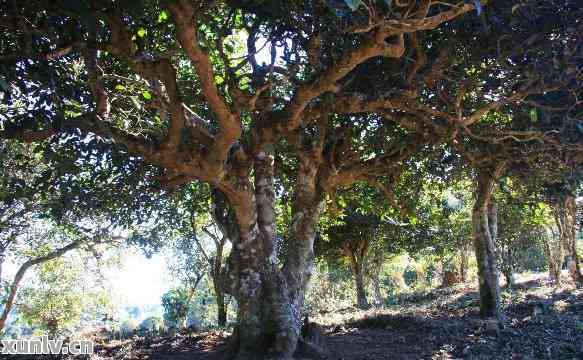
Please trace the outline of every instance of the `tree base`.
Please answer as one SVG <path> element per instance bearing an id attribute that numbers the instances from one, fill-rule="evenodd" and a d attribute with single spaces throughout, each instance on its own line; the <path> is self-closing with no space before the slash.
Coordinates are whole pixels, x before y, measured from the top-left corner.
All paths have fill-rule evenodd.
<path id="1" fill-rule="evenodd" d="M 306 318 L 301 330 L 301 337 L 293 354 L 283 354 L 271 353 L 266 348 L 264 353 L 251 353 L 241 351 L 239 331 L 237 327 L 234 330 L 225 358 L 235 360 L 277 360 L 308 359 L 313 360 L 326 359 L 328 354 L 327 346 L 325 344 L 323 331 L 320 325 L 311 322 Z"/>

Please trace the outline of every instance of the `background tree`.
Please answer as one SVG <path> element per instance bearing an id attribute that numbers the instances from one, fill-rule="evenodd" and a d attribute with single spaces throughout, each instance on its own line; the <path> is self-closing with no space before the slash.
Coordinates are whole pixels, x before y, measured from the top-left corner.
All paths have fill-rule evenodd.
<path id="1" fill-rule="evenodd" d="M 363 309 L 367 309 L 369 305 L 366 292 L 366 288 L 371 278 L 370 273 L 375 261 L 378 256 L 375 252 L 381 252 L 384 250 L 382 245 L 377 247 L 376 242 L 383 242 L 383 237 L 380 229 L 381 225 L 381 221 L 378 217 L 374 216 L 358 214 L 356 211 L 349 209 L 347 214 L 339 221 L 340 223 L 332 226 L 327 229 L 327 238 L 329 239 L 326 245 L 328 254 L 332 261 L 336 261 L 340 258 L 345 258 L 348 263 L 354 279 L 356 291 L 356 303 L 359 308 Z"/>
<path id="2" fill-rule="evenodd" d="M 583 284 L 583 275 L 582 275 L 577 252 L 577 240 L 579 236 L 579 228 L 578 224 L 576 194 L 566 191 L 551 197 L 552 211 L 555 220 L 555 224 L 559 241 L 558 251 L 560 259 L 552 267 L 562 269 L 563 258 L 566 254 L 567 258 L 566 264 L 572 280 L 578 284 Z M 560 273 L 555 273 L 556 281 L 560 282 Z"/>
<path id="3" fill-rule="evenodd" d="M 41 264 L 35 272 L 32 280 L 23 287 L 18 304 L 18 311 L 24 321 L 30 326 L 46 332 L 52 337 L 70 333 L 83 317 L 87 316 L 91 319 L 101 318 L 103 311 L 110 308 L 110 304 L 106 289 L 102 288 L 96 278 L 92 280 L 88 273 L 90 269 L 87 265 L 92 260 L 77 255 L 77 257 L 71 256 L 59 257 Z M 84 281 L 80 281 L 82 277 Z"/>
<path id="4" fill-rule="evenodd" d="M 162 305 L 164 309 L 164 320 L 168 327 L 176 329 L 185 328 L 190 305 L 192 300 L 192 293 L 187 289 L 179 289 L 172 289 L 165 293 L 162 298 Z"/>
<path id="5" fill-rule="evenodd" d="M 0 228 L 0 285 L 2 285 L 0 295 L 3 307 L 0 317 L 0 330 L 4 329 L 17 298 L 17 294 L 29 269 L 35 266 L 60 257 L 73 250 L 82 249 L 97 254 L 105 244 L 116 245 L 121 238 L 113 234 L 106 220 L 97 225 L 87 225 L 87 217 L 73 213 L 64 214 L 63 209 L 68 206 L 74 209 L 75 205 L 63 205 L 67 192 L 55 187 L 59 180 L 43 162 L 42 156 L 31 147 L 10 141 L 0 144 L 0 154 L 4 165 L 0 182 L 0 214 L 2 221 Z M 11 280 L 2 278 L 2 265 L 7 259 L 17 264 L 18 268 Z"/>
<path id="6" fill-rule="evenodd" d="M 546 234 L 546 228 L 550 226 L 549 221 L 550 215 L 547 207 L 535 197 L 527 192 L 523 184 L 517 183 L 516 179 L 505 178 L 501 185 L 500 189 L 496 194 L 498 201 L 498 235 L 496 245 L 500 269 L 506 280 L 506 284 L 510 287 L 514 287 L 514 274 L 518 267 L 524 271 L 526 266 L 534 270 L 536 266 L 536 259 L 526 258 L 541 248 L 543 244 L 542 240 Z"/>

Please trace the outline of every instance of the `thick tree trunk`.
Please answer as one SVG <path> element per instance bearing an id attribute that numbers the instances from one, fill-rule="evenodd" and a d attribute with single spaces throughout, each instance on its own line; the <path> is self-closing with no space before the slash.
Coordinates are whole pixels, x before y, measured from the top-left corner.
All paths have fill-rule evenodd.
<path id="1" fill-rule="evenodd" d="M 316 190 L 316 175 L 317 167 L 302 163 L 300 167 L 294 207 L 294 216 L 287 239 L 288 240 L 285 257 L 286 263 L 281 267 L 277 259 L 276 244 L 275 202 L 273 156 L 262 152 L 257 155 L 254 162 L 255 177 L 254 192 L 250 183 L 240 179 L 239 185 L 240 191 L 226 193 L 235 211 L 239 228 L 239 236 L 234 242 L 230 257 L 231 271 L 230 278 L 236 282 L 234 288 L 229 289 L 238 301 L 238 328 L 236 332 L 237 359 L 290 359 L 295 351 L 299 342 L 302 322 L 301 314 L 306 286 L 312 271 L 313 257 L 313 245 L 317 225 L 322 209 L 323 198 Z"/>
<path id="2" fill-rule="evenodd" d="M 324 207 L 324 191 L 318 187 L 318 159 L 307 156 L 301 159 L 295 187 L 296 191 L 293 206 L 293 216 L 285 254 L 286 262 L 282 270 L 289 289 L 289 299 L 293 316 L 294 334 L 297 339 L 302 323 L 301 313 L 304 303 L 304 295 L 313 271 L 314 263 L 314 241 L 316 237 L 317 225 Z"/>
<path id="3" fill-rule="evenodd" d="M 498 318 L 500 315 L 499 294 L 498 271 L 496 264 L 495 243 L 495 236 L 497 235 L 496 206 L 491 199 L 495 184 L 495 179 L 493 175 L 485 171 L 479 171 L 476 192 L 476 198 L 472 216 L 474 231 L 474 246 L 477 260 L 478 268 L 480 299 L 480 313 L 481 317 L 494 317 Z"/>

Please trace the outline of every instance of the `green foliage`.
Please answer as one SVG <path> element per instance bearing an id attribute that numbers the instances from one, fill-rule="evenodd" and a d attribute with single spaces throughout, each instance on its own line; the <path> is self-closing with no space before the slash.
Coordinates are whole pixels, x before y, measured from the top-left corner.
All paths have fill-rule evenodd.
<path id="1" fill-rule="evenodd" d="M 310 283 L 310 287 L 306 295 L 305 306 L 308 312 L 329 311 L 350 307 L 354 304 L 354 284 L 351 273 L 346 269 L 331 266 L 323 262 L 317 264 Z"/>
<path id="2" fill-rule="evenodd" d="M 37 274 L 38 278 L 34 285 L 30 285 L 22 289 L 20 296 L 21 305 L 18 309 L 26 323 L 30 326 L 36 326 L 54 336 L 68 330 L 80 320 L 86 305 L 83 291 L 79 284 L 83 270 L 79 264 L 65 258 L 61 258 L 42 264 Z"/>
<path id="3" fill-rule="evenodd" d="M 495 196 L 498 203 L 498 235 L 496 241 L 497 248 L 499 255 L 499 264 L 502 270 L 509 273 L 515 271 L 542 271 L 545 267 L 545 262 L 544 242 L 547 235 L 547 228 L 552 225 L 552 216 L 549 206 L 538 200 L 536 195 L 528 192 L 528 188 L 514 179 L 508 178 L 501 183 L 500 190 Z"/>
<path id="4" fill-rule="evenodd" d="M 162 305 L 164 309 L 164 320 L 168 327 L 175 328 L 179 328 L 184 327 L 187 316 L 188 316 L 191 299 L 191 295 L 186 289 L 171 289 L 162 296 Z"/>

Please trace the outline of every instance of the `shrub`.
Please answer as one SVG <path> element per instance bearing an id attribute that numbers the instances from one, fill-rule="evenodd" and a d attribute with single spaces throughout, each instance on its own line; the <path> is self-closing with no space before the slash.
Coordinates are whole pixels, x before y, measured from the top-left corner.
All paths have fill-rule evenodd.
<path id="1" fill-rule="evenodd" d="M 164 326 L 164 322 L 162 318 L 158 316 L 152 316 L 145 319 L 140 323 L 139 328 L 142 331 L 154 331 L 159 329 Z"/>

